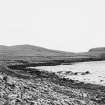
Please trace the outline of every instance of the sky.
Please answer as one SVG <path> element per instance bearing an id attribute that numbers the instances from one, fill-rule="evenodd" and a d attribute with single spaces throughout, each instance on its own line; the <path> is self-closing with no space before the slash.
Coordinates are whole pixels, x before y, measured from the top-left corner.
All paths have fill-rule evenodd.
<path id="1" fill-rule="evenodd" d="M 8 46 L 12 45 L 29 44 L 43 47 L 51 49 L 61 50 L 75 52 L 83 52 L 87 51 L 91 48 L 98 47 L 105 47 L 105 0 L 0 0 L 0 45 L 8 45 Z"/>

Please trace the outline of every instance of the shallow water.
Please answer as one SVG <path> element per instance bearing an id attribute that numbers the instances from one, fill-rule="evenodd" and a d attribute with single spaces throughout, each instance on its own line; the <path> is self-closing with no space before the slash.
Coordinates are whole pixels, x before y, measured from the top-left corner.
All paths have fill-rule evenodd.
<path id="1" fill-rule="evenodd" d="M 43 70 L 55 72 L 62 71 L 67 71 L 78 72 L 82 72 L 89 71 L 90 73 L 91 74 L 83 75 L 66 75 L 66 78 L 68 78 L 84 82 L 88 83 L 97 84 L 105 85 L 105 61 L 92 61 L 90 62 L 85 62 L 75 63 L 71 65 L 65 65 L 51 66 L 45 66 L 35 67 L 35 68 Z"/>

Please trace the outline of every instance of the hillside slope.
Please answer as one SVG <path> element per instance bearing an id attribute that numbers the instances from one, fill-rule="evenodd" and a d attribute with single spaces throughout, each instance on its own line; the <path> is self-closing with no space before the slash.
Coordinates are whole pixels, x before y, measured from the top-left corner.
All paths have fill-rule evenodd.
<path id="1" fill-rule="evenodd" d="M 95 48 L 91 49 L 87 52 L 79 53 L 67 52 L 55 50 L 52 50 L 41 47 L 29 45 L 23 45 L 9 46 L 5 46 L 1 45 L 0 48 L 0 63 L 5 62 L 9 64 L 26 63 L 35 63 L 48 62 L 46 63 L 50 62 L 55 64 L 56 63 L 60 64 L 61 63 L 68 63 L 75 62 L 88 61 L 101 60 L 105 60 L 105 49 L 104 47 L 100 48 Z"/>
<path id="2" fill-rule="evenodd" d="M 26 45 L 17 45 L 15 46 L 0 46 L 0 55 L 11 56 L 68 56 L 74 54 L 72 53 L 62 51 L 52 50 L 44 48 L 38 46 Z"/>

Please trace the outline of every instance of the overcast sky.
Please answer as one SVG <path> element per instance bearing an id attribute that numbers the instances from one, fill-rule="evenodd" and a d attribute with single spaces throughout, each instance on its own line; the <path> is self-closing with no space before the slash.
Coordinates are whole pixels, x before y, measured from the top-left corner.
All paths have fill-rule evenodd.
<path id="1" fill-rule="evenodd" d="M 101 47 L 105 46 L 105 0 L 0 0 L 0 44 L 3 45 L 9 45 L 28 44 L 32 44 L 38 46 L 46 47 L 47 48 L 60 50 L 77 52 L 86 51 L 91 48 L 94 47 Z"/>

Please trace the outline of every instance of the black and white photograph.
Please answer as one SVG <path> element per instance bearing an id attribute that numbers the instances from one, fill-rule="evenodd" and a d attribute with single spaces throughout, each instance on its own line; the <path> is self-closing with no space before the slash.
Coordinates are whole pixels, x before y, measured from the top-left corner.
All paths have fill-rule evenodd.
<path id="1" fill-rule="evenodd" d="M 105 105 L 105 0 L 0 0 L 0 105 Z"/>

